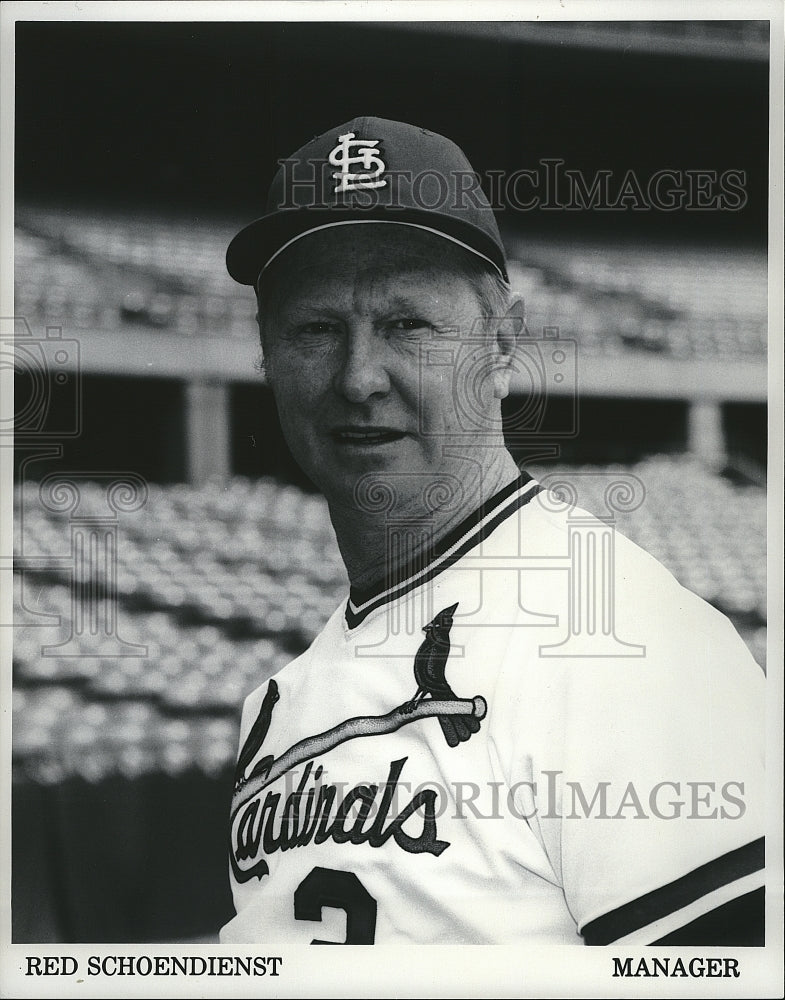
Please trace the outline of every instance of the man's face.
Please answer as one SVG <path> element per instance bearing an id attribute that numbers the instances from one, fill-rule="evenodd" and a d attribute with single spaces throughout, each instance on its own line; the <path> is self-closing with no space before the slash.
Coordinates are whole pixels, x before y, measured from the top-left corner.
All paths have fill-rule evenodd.
<path id="1" fill-rule="evenodd" d="M 352 507 L 358 480 L 370 472 L 391 483 L 403 501 L 407 491 L 422 493 L 424 477 L 466 476 L 471 464 L 484 466 L 490 449 L 501 442 L 500 389 L 504 364 L 492 326 L 485 325 L 475 289 L 461 269 L 462 250 L 437 236 L 404 227 L 385 225 L 340 226 L 307 236 L 284 253 L 265 280 L 272 292 L 263 299 L 261 318 L 265 361 L 285 438 L 296 460 L 332 503 Z M 459 439 L 459 457 L 444 448 L 451 436 L 453 447 Z"/>

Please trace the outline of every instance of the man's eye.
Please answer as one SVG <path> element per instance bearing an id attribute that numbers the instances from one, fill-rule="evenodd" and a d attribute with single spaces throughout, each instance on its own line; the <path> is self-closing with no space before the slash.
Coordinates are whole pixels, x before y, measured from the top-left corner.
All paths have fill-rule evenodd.
<path id="1" fill-rule="evenodd" d="M 298 333 L 308 336 L 316 336 L 329 334 L 334 332 L 337 328 L 337 324 L 327 321 L 316 321 L 309 323 L 300 325 L 297 329 Z"/>
<path id="2" fill-rule="evenodd" d="M 416 317 L 402 317 L 392 321 L 390 325 L 392 329 L 407 331 L 411 331 L 425 328 L 430 325 L 423 319 Z"/>

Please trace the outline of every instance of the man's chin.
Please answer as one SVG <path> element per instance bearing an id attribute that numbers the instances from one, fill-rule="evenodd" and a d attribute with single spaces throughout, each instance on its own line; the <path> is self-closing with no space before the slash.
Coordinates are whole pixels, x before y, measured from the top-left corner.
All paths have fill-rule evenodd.
<path id="1" fill-rule="evenodd" d="M 400 445 L 396 448 L 357 449 L 343 454 L 340 461 L 336 459 L 322 475 L 315 473 L 310 476 L 329 501 L 345 506 L 355 507 L 359 512 L 364 508 L 371 512 L 387 508 L 381 492 L 383 488 L 396 494 L 403 485 L 402 477 L 410 477 L 415 471 L 412 462 Z M 390 495 L 389 503 L 394 504 L 394 496 Z"/>
<path id="2" fill-rule="evenodd" d="M 374 440 L 332 441 L 322 454 L 323 458 L 329 458 L 329 464 L 339 477 L 342 471 L 353 473 L 389 469 L 399 467 L 404 468 L 407 461 L 412 462 L 411 438 L 403 436 Z"/>

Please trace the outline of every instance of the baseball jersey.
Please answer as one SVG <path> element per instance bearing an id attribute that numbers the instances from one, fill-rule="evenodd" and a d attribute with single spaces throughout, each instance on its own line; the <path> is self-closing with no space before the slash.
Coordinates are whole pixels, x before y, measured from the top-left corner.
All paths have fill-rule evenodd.
<path id="1" fill-rule="evenodd" d="M 763 674 L 726 617 L 678 584 L 662 565 L 603 521 L 558 500 L 524 473 L 395 575 L 362 593 L 353 588 L 309 648 L 247 698 L 242 715 L 240 753 L 230 826 L 230 868 L 236 915 L 220 932 L 224 943 L 650 943 L 763 884 L 762 793 Z"/>

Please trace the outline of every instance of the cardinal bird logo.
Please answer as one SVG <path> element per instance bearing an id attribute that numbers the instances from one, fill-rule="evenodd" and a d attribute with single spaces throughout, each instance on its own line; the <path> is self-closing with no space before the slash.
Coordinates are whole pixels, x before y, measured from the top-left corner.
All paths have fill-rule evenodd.
<path id="1" fill-rule="evenodd" d="M 459 701 L 446 679 L 445 673 L 451 646 L 450 632 L 458 602 L 436 614 L 432 621 L 423 628 L 426 636 L 416 654 L 413 669 L 418 687 L 413 699 L 402 706 L 404 712 L 411 712 L 428 696 L 437 701 Z M 475 714 L 447 714 L 437 716 L 448 745 L 454 747 L 467 740 L 480 729 L 480 718 Z"/>
<path id="2" fill-rule="evenodd" d="M 480 730 L 480 723 L 487 713 L 487 704 L 481 694 L 464 700 L 455 694 L 445 678 L 445 672 L 450 650 L 450 632 L 458 602 L 440 612 L 423 630 L 426 634 L 414 660 L 414 676 L 418 686 L 414 697 L 383 715 L 351 717 L 325 731 L 299 740 L 278 756 L 268 754 L 260 758 L 248 773 L 248 768 L 260 752 L 269 732 L 275 707 L 280 698 L 277 682 L 271 677 L 257 717 L 240 752 L 235 774 L 235 798 L 242 806 L 283 774 L 302 763 L 320 756 L 349 740 L 394 732 L 403 727 L 430 717 L 437 717 L 448 745 L 454 748 Z"/>
<path id="3" fill-rule="evenodd" d="M 258 716 L 253 725 L 238 758 L 235 773 L 235 789 L 239 789 L 252 778 L 264 773 L 268 773 L 273 761 L 273 756 L 267 756 L 256 764 L 250 775 L 246 775 L 247 768 L 263 744 L 268 732 L 271 723 L 274 708 L 280 697 L 275 679 L 271 679 Z"/>

